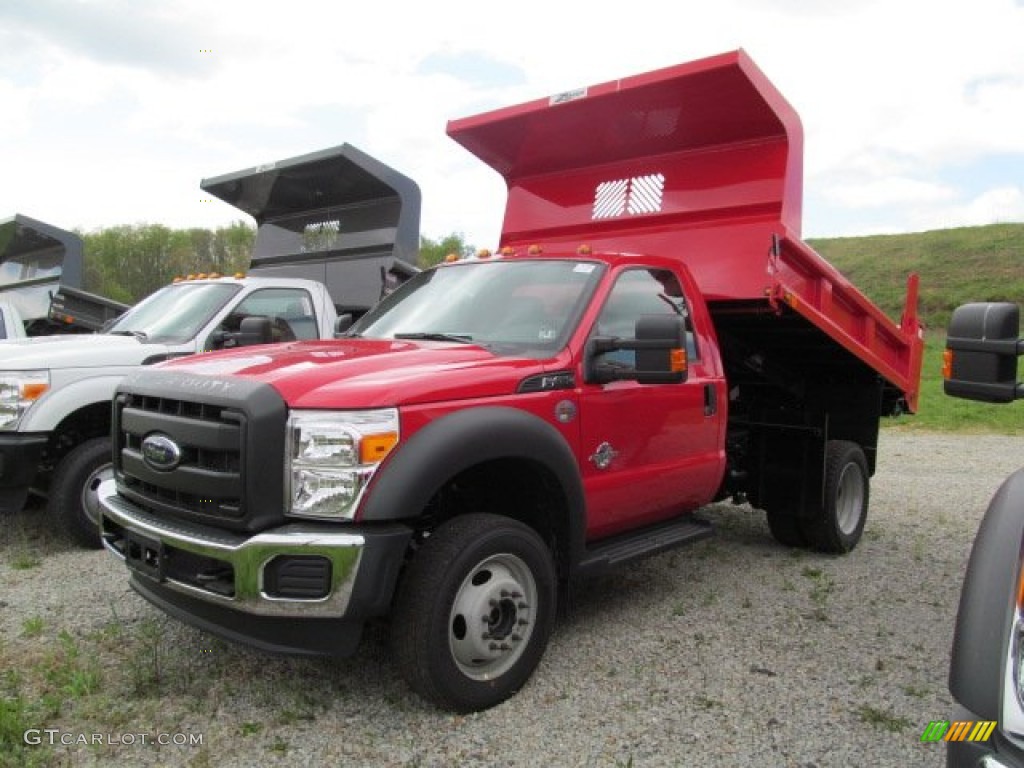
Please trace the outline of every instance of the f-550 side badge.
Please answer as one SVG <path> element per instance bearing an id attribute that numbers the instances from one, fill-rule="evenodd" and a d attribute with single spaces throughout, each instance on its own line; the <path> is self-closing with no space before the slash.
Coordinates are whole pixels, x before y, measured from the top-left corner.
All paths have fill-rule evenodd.
<path id="1" fill-rule="evenodd" d="M 588 457 L 598 469 L 607 469 L 619 452 L 614 449 L 609 442 L 603 442 L 598 447 L 594 454 Z"/>

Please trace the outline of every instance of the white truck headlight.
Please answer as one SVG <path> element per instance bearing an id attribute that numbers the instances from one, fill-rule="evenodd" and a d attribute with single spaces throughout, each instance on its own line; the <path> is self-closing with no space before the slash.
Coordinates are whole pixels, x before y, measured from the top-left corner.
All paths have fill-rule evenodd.
<path id="1" fill-rule="evenodd" d="M 0 371 L 0 429 L 9 430 L 15 429 L 28 408 L 50 388 L 49 370 L 35 370 L 33 371 Z"/>
<path id="2" fill-rule="evenodd" d="M 286 510 L 290 516 L 321 519 L 352 519 L 364 490 L 380 463 L 399 441 L 399 422 L 397 409 L 376 409 L 364 411 L 292 411 L 288 421 L 286 447 Z"/>

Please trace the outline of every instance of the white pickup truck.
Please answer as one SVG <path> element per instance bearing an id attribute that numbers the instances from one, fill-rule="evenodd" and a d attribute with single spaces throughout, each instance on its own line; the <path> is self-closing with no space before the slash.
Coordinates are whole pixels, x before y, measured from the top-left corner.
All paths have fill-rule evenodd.
<path id="1" fill-rule="evenodd" d="M 418 251 L 420 195 L 414 182 L 346 143 L 338 147 L 203 181 L 201 187 L 255 217 L 258 227 L 249 276 L 198 275 L 164 287 L 130 309 L 100 334 L 28 338 L 0 344 L 0 514 L 20 510 L 31 493 L 48 497 L 48 509 L 65 532 L 82 545 L 100 547 L 96 518 L 96 487 L 111 471 L 111 401 L 118 382 L 134 368 L 194 353 L 258 344 L 331 338 L 417 270 L 410 265 Z"/>
<path id="2" fill-rule="evenodd" d="M 17 339 L 26 337 L 24 322 L 19 312 L 15 306 L 9 302 L 5 301 L 0 301 L 0 340 Z"/>

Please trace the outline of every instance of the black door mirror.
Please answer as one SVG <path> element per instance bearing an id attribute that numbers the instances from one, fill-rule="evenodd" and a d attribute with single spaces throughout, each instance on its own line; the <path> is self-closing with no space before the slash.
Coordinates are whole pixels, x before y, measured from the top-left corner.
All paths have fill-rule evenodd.
<path id="1" fill-rule="evenodd" d="M 343 313 L 337 317 L 334 330 L 336 339 L 339 337 L 345 332 L 354 324 L 354 317 L 352 313 Z"/>
<path id="2" fill-rule="evenodd" d="M 635 327 L 635 340 L 612 337 L 594 337 L 587 345 L 586 380 L 591 383 L 606 383 L 619 380 L 634 380 L 643 384 L 680 383 L 686 380 L 687 374 L 685 319 L 681 316 L 661 315 L 645 315 L 637 319 Z M 607 353 L 621 350 L 635 350 L 635 365 L 607 359 Z"/>
<path id="3" fill-rule="evenodd" d="M 270 318 L 263 316 L 249 316 L 242 319 L 237 337 L 237 346 L 246 346 L 271 343 L 273 338 L 272 324 Z"/>
<path id="4" fill-rule="evenodd" d="M 970 303 L 958 307 L 954 312 L 948 326 L 943 368 L 944 392 L 951 396 L 996 403 L 1008 402 L 1024 396 L 1024 388 L 1017 380 L 1017 359 L 1024 351 L 1024 341 L 1019 339 L 1019 308 L 1013 303 Z"/>

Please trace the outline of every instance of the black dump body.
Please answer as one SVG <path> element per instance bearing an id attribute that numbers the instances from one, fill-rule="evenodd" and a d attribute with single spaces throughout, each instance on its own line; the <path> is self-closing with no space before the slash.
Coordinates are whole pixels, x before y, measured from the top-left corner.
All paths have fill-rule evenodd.
<path id="1" fill-rule="evenodd" d="M 103 325 L 123 313 L 129 306 L 83 291 L 84 276 L 83 243 L 78 235 L 20 214 L 0 221 L 0 298 L 14 305 L 24 320 L 27 334 L 33 336 L 61 333 L 88 333 L 100 330 Z"/>
<path id="2" fill-rule="evenodd" d="M 352 146 L 345 145 L 204 180 L 200 188 L 251 215 L 259 225 L 250 268 L 254 275 L 312 279 L 325 283 L 339 311 L 360 314 L 374 305 L 383 295 L 415 273 L 419 242 L 420 192 L 415 182 Z"/>

